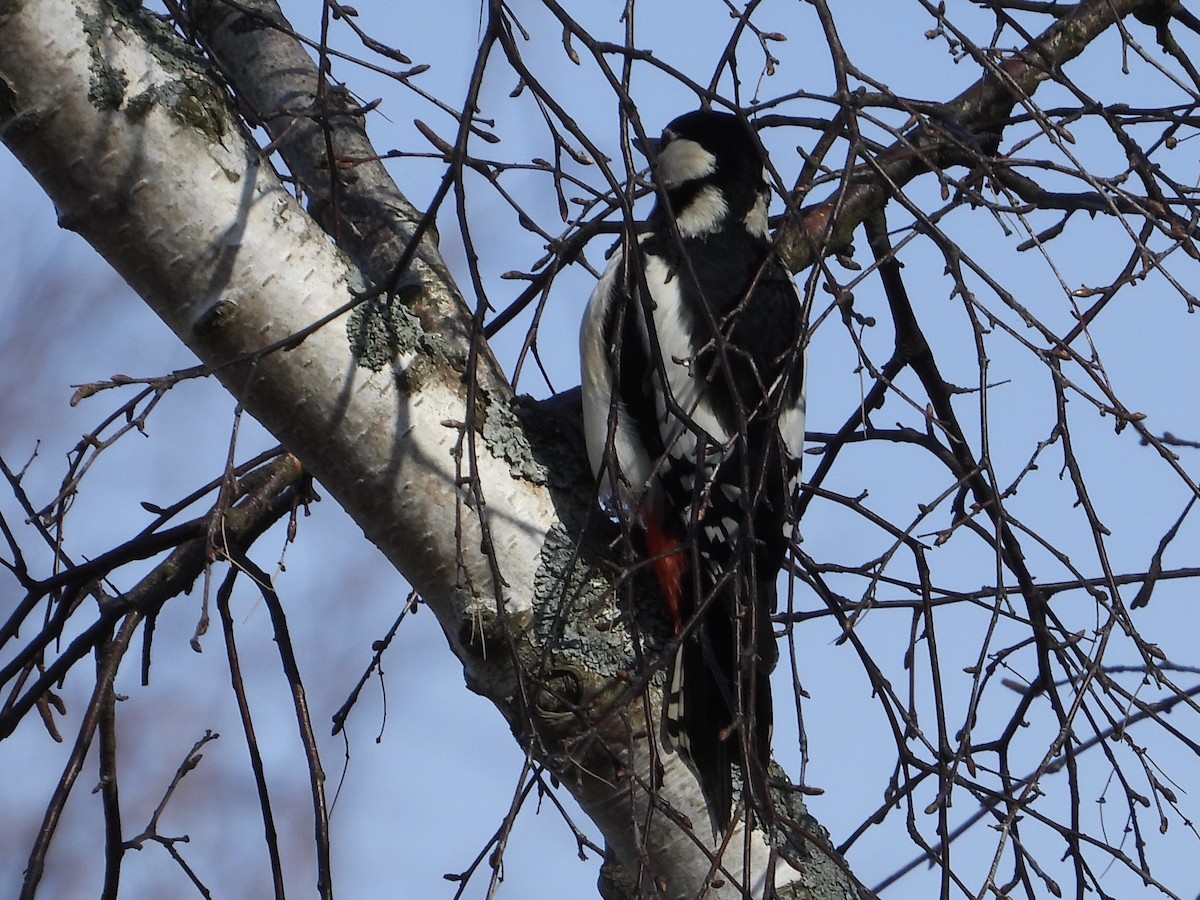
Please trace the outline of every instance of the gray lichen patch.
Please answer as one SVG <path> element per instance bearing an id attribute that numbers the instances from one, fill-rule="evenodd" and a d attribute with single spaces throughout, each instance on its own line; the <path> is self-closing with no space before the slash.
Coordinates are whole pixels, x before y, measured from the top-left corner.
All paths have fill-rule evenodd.
<path id="1" fill-rule="evenodd" d="M 99 110 L 115 110 L 120 108 L 129 85 L 128 78 L 122 70 L 111 64 L 103 57 L 99 55 L 95 43 L 92 47 L 93 56 L 88 94 L 88 99 Z"/>
<path id="2" fill-rule="evenodd" d="M 582 528 L 588 512 L 594 508 L 596 497 L 595 479 L 589 467 L 582 427 L 582 409 L 579 389 L 538 401 L 522 395 L 512 401 L 512 408 L 530 445 L 533 457 L 547 472 L 546 484 L 551 488 L 558 514 L 569 527 Z"/>
<path id="3" fill-rule="evenodd" d="M 111 0 L 109 8 L 114 24 L 126 26 L 136 31 L 158 61 L 166 69 L 177 69 L 194 74 L 202 74 L 208 71 L 210 64 L 198 48 L 185 42 L 165 19 L 146 8 L 142 0 Z"/>
<path id="4" fill-rule="evenodd" d="M 509 401 L 489 395 L 484 412 L 480 434 L 483 440 L 493 455 L 506 461 L 513 476 L 540 485 L 547 484 L 548 474 L 547 467 L 537 460 L 527 435 L 524 421 L 517 415 Z"/>
<path id="5" fill-rule="evenodd" d="M 228 102 L 207 73 L 204 62 L 196 48 L 184 43 L 163 20 L 144 8 L 138 0 L 115 0 L 99 15 L 90 15 L 81 10 L 76 10 L 89 44 L 91 60 L 91 80 L 88 97 L 98 109 L 117 110 L 123 105 L 136 115 L 145 112 L 147 98 L 143 97 L 131 108 L 126 102 L 130 81 L 129 75 L 117 65 L 113 38 L 121 39 L 123 30 L 136 33 L 138 40 L 148 48 L 164 69 L 181 73 L 180 94 L 195 98 L 207 107 L 205 118 L 210 125 L 215 116 L 223 121 L 228 115 Z"/>
<path id="6" fill-rule="evenodd" d="M 129 99 L 126 109 L 129 114 L 136 117 L 141 115 L 154 105 L 160 106 L 181 123 L 197 131 L 214 143 L 219 143 L 225 135 L 233 127 L 224 98 L 213 83 L 201 76 L 191 76 L 154 86 Z"/>
<path id="7" fill-rule="evenodd" d="M 665 620 L 638 615 L 635 622 L 628 611 L 622 609 L 611 581 L 589 553 L 581 551 L 562 525 L 556 525 L 547 533 L 534 583 L 534 611 L 533 626 L 538 645 L 563 658 L 575 661 L 586 671 L 609 677 L 637 669 L 639 656 L 643 659 L 654 657 L 661 651 Z M 635 633 L 641 653 L 634 653 Z M 638 589 L 636 596 L 644 596 L 645 592 Z"/>
<path id="8" fill-rule="evenodd" d="M 411 391 L 419 386 L 434 359 L 444 359 L 444 338 L 425 330 L 419 318 L 410 311 L 411 302 L 421 289 L 415 279 L 410 279 L 390 296 L 375 296 L 365 300 L 352 312 L 347 321 L 347 335 L 358 364 L 374 372 L 394 366 L 403 373 L 407 388 Z"/>

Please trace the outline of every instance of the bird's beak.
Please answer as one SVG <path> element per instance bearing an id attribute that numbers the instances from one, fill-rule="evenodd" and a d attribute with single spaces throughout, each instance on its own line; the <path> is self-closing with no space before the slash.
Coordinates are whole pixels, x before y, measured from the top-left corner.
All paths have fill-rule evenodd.
<path id="1" fill-rule="evenodd" d="M 633 141 L 634 147 L 644 156 L 651 160 L 657 156 L 661 146 L 661 140 L 658 138 L 648 138 L 643 141 L 635 137 Z"/>

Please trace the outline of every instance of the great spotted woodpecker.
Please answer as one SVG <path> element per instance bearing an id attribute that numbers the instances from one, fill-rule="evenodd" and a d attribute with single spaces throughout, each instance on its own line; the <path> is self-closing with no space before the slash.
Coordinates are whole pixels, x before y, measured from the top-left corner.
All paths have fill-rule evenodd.
<path id="1" fill-rule="evenodd" d="M 770 621 L 797 495 L 804 430 L 804 341 L 801 297 L 772 243 L 767 216 L 770 189 L 759 143 L 741 118 L 702 109 L 676 118 L 664 131 L 651 160 L 659 199 L 633 252 L 616 252 L 590 299 L 581 330 L 582 387 L 586 442 L 592 469 L 621 514 L 635 517 L 680 643 L 673 665 L 664 716 L 664 738 L 694 767 L 719 830 L 726 830 L 732 813 L 733 763 L 740 763 L 747 801 L 763 808 L 772 724 L 770 674 L 779 656 Z"/>

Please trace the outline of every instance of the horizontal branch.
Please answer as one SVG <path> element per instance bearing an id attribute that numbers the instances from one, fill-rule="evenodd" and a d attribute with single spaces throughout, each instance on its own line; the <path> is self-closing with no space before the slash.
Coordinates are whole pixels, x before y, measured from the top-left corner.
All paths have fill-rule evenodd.
<path id="1" fill-rule="evenodd" d="M 976 51 L 976 59 L 985 72 L 977 82 L 933 112 L 926 111 L 923 122 L 876 156 L 871 156 L 849 173 L 843 186 L 823 202 L 802 209 L 779 230 L 778 244 L 792 271 L 799 272 L 815 263 L 818 248 L 842 249 L 850 244 L 853 231 L 885 205 L 892 195 L 921 174 L 957 165 L 973 166 L 998 147 L 1013 106 L 1033 96 L 1040 83 L 1086 49 L 1092 41 L 1116 21 L 1158 0 L 1088 0 L 1081 2 L 1021 50 L 998 61 L 983 51 Z M 806 185 L 798 185 L 794 195 L 798 202 Z M 854 107 L 855 95 L 842 98 L 845 104 Z"/>

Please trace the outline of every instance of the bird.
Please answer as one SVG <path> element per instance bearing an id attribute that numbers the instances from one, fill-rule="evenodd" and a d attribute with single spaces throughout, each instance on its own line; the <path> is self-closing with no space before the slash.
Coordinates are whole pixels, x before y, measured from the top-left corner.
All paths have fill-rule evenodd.
<path id="1" fill-rule="evenodd" d="M 646 142 L 658 199 L 643 229 L 613 255 L 589 299 L 580 330 L 584 435 L 591 469 L 610 510 L 630 517 L 653 569 L 678 645 L 670 667 L 663 718 L 663 744 L 684 758 L 696 774 L 716 828 L 723 833 L 732 821 L 734 764 L 742 770 L 742 797 L 757 810 L 765 810 L 772 724 L 770 675 L 779 657 L 771 619 L 776 603 L 776 583 L 793 531 L 804 436 L 806 338 L 802 298 L 771 237 L 768 221 L 770 182 L 762 147 L 744 117 L 702 108 L 671 120 L 657 142 Z"/>

